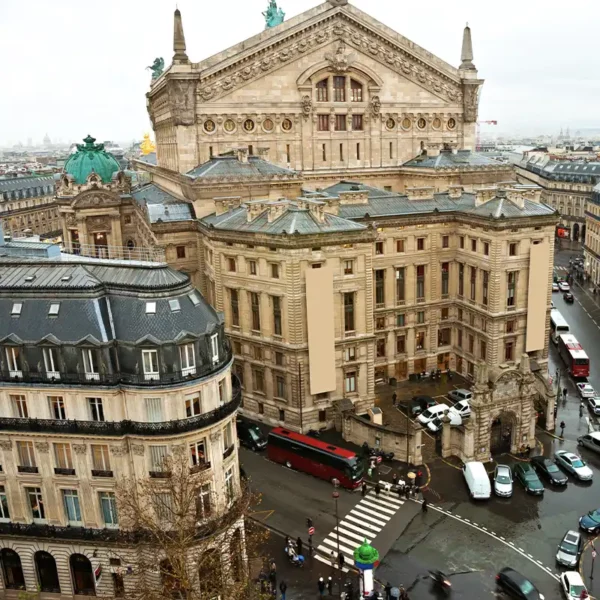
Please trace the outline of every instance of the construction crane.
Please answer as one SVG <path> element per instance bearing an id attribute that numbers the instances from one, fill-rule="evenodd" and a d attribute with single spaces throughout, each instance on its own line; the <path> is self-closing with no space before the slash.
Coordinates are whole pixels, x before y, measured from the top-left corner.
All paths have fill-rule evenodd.
<path id="1" fill-rule="evenodd" d="M 498 124 L 497 120 L 488 120 L 484 121 L 480 121 L 476 122 L 476 150 L 480 150 L 481 146 L 480 133 L 480 125 L 483 124 L 496 125 Z"/>

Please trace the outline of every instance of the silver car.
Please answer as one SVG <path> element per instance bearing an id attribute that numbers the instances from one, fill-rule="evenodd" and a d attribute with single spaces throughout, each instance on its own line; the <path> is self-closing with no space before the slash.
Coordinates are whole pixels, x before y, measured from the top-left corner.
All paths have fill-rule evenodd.
<path id="1" fill-rule="evenodd" d="M 593 472 L 579 456 L 564 450 L 560 450 L 555 453 L 555 460 L 557 464 L 580 480 L 583 481 L 588 481 L 593 479 Z"/>
<path id="2" fill-rule="evenodd" d="M 506 465 L 499 465 L 496 466 L 494 477 L 494 491 L 497 496 L 504 497 L 512 497 L 513 489 L 512 481 L 513 483 L 512 473 L 510 467 Z"/>
<path id="3" fill-rule="evenodd" d="M 581 436 L 577 439 L 578 445 L 582 446 L 590 450 L 600 453 L 600 432 L 593 432 Z"/>
<path id="4" fill-rule="evenodd" d="M 593 398 L 588 398 L 588 402 L 589 408 L 595 415 L 600 415 L 600 397 L 591 397 Z"/>
<path id="5" fill-rule="evenodd" d="M 569 529 L 558 546 L 556 557 L 556 562 L 561 565 L 568 567 L 576 567 L 578 563 L 582 550 L 582 537 L 580 533 Z"/>

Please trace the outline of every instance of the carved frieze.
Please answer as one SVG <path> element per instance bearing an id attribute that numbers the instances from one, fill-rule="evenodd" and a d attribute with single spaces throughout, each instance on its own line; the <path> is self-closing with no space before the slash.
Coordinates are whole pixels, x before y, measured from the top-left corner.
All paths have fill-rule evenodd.
<path id="1" fill-rule="evenodd" d="M 325 58 L 328 63 L 331 70 L 336 73 L 345 73 L 356 60 L 356 54 L 352 53 L 347 53 L 345 43 L 341 39 L 335 53 L 326 53 Z M 334 29 L 334 34 L 341 35 L 337 32 L 342 30 L 338 27 Z"/>
<path id="2" fill-rule="evenodd" d="M 464 87 L 463 106 L 464 122 L 476 122 L 478 117 L 479 93 L 481 85 L 480 81 L 476 80 L 472 82 L 465 82 Z"/>
<path id="3" fill-rule="evenodd" d="M 105 231 L 110 231 L 111 227 L 110 218 L 106 216 L 98 216 L 96 217 L 91 217 L 87 219 L 86 223 L 88 231 L 92 232 Z"/>
<path id="4" fill-rule="evenodd" d="M 4 450 L 9 451 L 12 449 L 12 442 L 9 440 L 4 440 L 0 441 L 0 449 Z"/>
<path id="5" fill-rule="evenodd" d="M 309 120 L 308 119 L 312 111 L 312 100 L 310 96 L 311 95 L 304 95 L 302 101 L 302 105 L 303 115 L 305 120 Z"/>
<path id="6" fill-rule="evenodd" d="M 126 446 L 122 445 L 111 445 L 110 448 L 110 452 L 115 456 L 122 456 L 126 454 L 127 450 Z"/>
<path id="7" fill-rule="evenodd" d="M 380 117 L 381 113 L 381 102 L 379 96 L 375 95 L 371 98 L 371 113 L 374 119 L 376 119 Z"/>
<path id="8" fill-rule="evenodd" d="M 45 453 L 49 452 L 49 443 L 45 442 L 35 442 L 35 446 L 37 451 L 41 453 Z"/>
<path id="9" fill-rule="evenodd" d="M 195 120 L 195 94 L 196 82 L 188 80 L 173 80 L 169 82 L 169 97 L 173 119 L 175 125 L 193 125 Z"/>
<path id="10" fill-rule="evenodd" d="M 87 448 L 86 444 L 73 444 L 73 449 L 75 453 L 81 455 L 86 454 L 87 450 Z"/>
<path id="11" fill-rule="evenodd" d="M 144 456 L 145 454 L 145 449 L 143 445 L 133 444 L 131 446 L 131 450 L 134 455 L 139 456 Z"/>

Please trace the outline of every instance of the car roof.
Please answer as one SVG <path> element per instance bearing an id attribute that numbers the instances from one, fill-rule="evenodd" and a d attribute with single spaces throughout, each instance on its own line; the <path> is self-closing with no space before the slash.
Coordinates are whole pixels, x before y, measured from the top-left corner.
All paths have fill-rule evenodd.
<path id="1" fill-rule="evenodd" d="M 600 440 L 600 432 L 592 432 L 588 434 L 591 438 L 596 440 Z"/>
<path id="2" fill-rule="evenodd" d="M 575 585 L 584 585 L 584 583 L 578 571 L 568 571 L 562 574 L 568 579 L 568 580 L 570 584 Z"/>
<path id="3" fill-rule="evenodd" d="M 515 570 L 509 567 L 505 567 L 499 572 L 501 573 L 508 576 L 509 577 L 514 581 L 520 583 L 528 580 L 522 575 L 522 574 Z"/>
<path id="4" fill-rule="evenodd" d="M 580 533 L 572 530 L 570 530 L 565 533 L 565 535 L 563 539 L 569 542 L 574 543 L 578 541 L 580 539 L 581 535 Z"/>
<path id="5" fill-rule="evenodd" d="M 507 465 L 502 465 L 500 464 L 496 466 L 496 470 L 498 471 L 502 470 L 506 470 L 510 472 L 510 467 Z"/>
<path id="6" fill-rule="evenodd" d="M 435 402 L 435 401 L 431 396 L 425 395 L 417 395 L 412 398 L 412 401 L 416 402 L 431 401 Z"/>
<path id="7" fill-rule="evenodd" d="M 526 462 L 522 462 L 517 465 L 523 470 L 526 471 L 531 471 L 533 470 L 531 464 L 530 464 Z"/>
<path id="8" fill-rule="evenodd" d="M 471 390 L 470 390 L 463 388 L 459 388 L 455 390 L 453 390 L 453 393 L 471 393 Z"/>
<path id="9" fill-rule="evenodd" d="M 568 458 L 571 460 L 578 460 L 579 458 L 580 457 L 575 454 L 567 451 L 559 451 L 563 457 Z"/>

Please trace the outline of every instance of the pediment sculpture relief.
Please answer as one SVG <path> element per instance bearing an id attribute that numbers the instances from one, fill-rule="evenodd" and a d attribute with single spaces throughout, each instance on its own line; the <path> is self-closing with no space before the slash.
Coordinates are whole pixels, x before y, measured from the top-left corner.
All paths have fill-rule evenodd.
<path id="1" fill-rule="evenodd" d="M 335 53 L 326 53 L 325 58 L 333 72 L 338 73 L 345 73 L 356 60 L 356 54 L 352 53 L 348 54 L 346 51 L 346 46 L 343 40 L 340 41 Z"/>

